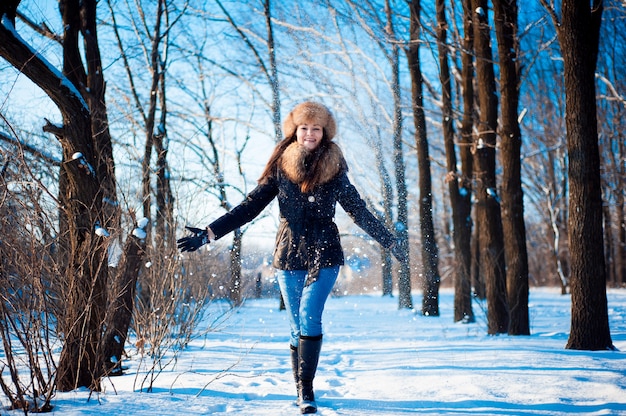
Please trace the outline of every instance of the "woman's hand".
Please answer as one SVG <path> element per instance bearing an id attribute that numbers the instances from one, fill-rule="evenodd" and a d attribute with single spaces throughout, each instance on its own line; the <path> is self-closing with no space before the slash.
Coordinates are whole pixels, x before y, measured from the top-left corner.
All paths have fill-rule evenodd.
<path id="1" fill-rule="evenodd" d="M 177 248 L 182 252 L 191 252 L 195 251 L 204 245 L 215 239 L 215 235 L 208 227 L 204 230 L 202 229 L 186 226 L 185 228 L 190 231 L 194 235 L 181 238 L 177 240 Z"/>

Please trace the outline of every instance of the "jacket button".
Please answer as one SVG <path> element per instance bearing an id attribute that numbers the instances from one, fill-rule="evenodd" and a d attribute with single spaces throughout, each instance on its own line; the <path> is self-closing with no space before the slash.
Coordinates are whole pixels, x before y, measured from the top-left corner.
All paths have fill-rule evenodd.
<path id="1" fill-rule="evenodd" d="M 308 201 L 312 203 L 313 202 L 315 202 L 315 197 L 312 195 L 308 197 Z"/>

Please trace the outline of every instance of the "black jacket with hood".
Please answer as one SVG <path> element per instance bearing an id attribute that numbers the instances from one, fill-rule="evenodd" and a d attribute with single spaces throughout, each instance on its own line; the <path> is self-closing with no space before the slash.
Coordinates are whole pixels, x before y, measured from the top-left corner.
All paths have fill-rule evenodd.
<path id="1" fill-rule="evenodd" d="M 324 172 L 320 181 L 311 192 L 302 192 L 300 185 L 306 166 L 306 159 L 310 151 L 294 141 L 284 152 L 274 175 L 258 185 L 254 190 L 250 192 L 242 203 L 209 225 L 217 240 L 218 239 L 256 218 L 273 199 L 278 197 L 280 220 L 274 252 L 273 267 L 282 270 L 308 270 L 307 286 L 318 278 L 320 268 L 344 265 L 344 257 L 337 226 L 334 221 L 336 203 L 340 204 L 356 224 L 384 247 L 389 248 L 396 239 L 369 210 L 356 189 L 350 182 L 347 175 L 347 166 L 339 147 L 333 142 L 329 142 L 327 153 L 321 163 L 321 168 Z"/>

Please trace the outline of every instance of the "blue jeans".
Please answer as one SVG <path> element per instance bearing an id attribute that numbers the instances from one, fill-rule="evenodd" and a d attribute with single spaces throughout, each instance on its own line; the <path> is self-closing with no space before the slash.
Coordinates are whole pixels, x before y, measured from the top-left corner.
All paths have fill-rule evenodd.
<path id="1" fill-rule="evenodd" d="M 322 315 L 326 301 L 333 288 L 339 272 L 339 266 L 321 269 L 317 280 L 305 288 L 307 270 L 277 270 L 276 275 L 289 317 L 291 332 L 290 342 L 292 346 L 298 347 L 300 335 L 312 337 L 322 335 Z"/>

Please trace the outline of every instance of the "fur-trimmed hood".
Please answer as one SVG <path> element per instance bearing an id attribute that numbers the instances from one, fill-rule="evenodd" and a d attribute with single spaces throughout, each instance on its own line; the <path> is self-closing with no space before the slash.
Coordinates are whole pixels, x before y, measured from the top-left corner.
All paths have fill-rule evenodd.
<path id="1" fill-rule="evenodd" d="M 289 180 L 297 184 L 302 183 L 307 173 L 308 164 L 313 153 L 320 150 L 315 150 L 311 151 L 295 141 L 285 149 L 279 164 L 281 169 Z M 329 141 L 326 148 L 322 150 L 324 153 L 321 157 L 319 166 L 320 172 L 318 183 L 314 185 L 324 184 L 330 181 L 340 173 L 347 171 L 347 165 L 342 152 L 338 145 Z"/>

